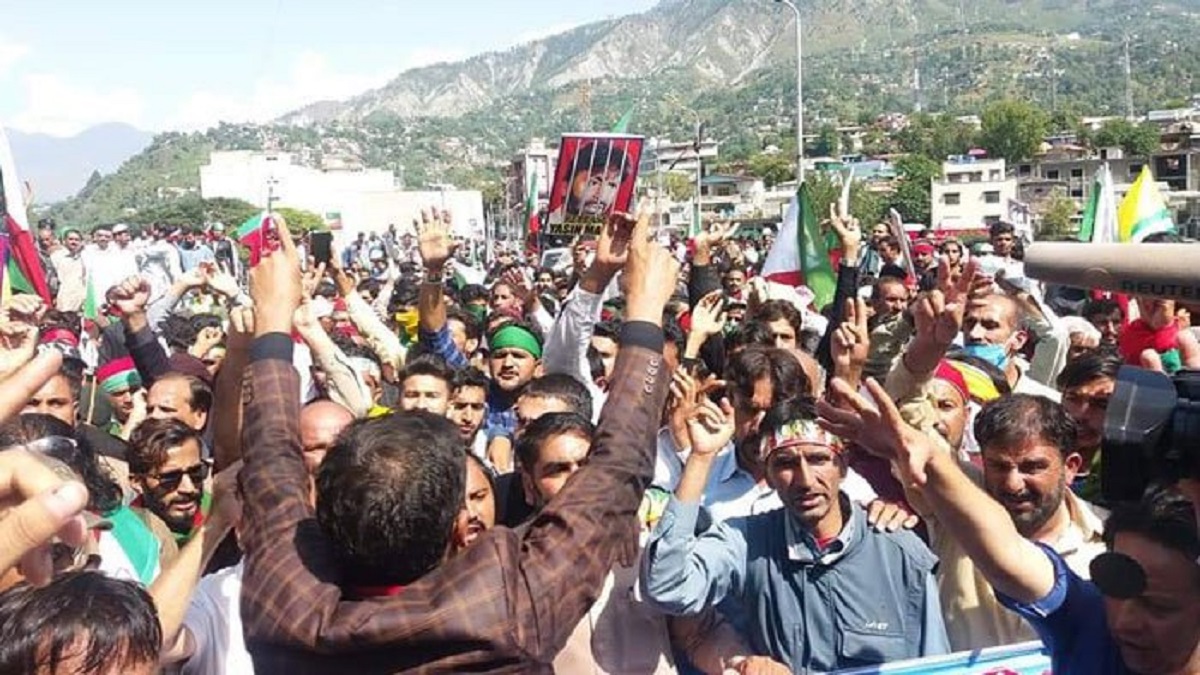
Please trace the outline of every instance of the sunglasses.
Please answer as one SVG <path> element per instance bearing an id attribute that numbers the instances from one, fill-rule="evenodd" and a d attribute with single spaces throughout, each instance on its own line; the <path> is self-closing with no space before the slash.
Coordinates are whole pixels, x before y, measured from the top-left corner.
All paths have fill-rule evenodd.
<path id="1" fill-rule="evenodd" d="M 179 486 L 186 475 L 195 486 L 200 486 L 208 477 L 211 467 L 211 461 L 206 459 L 195 465 L 187 468 L 153 474 L 152 475 L 159 483 L 160 488 L 167 490 L 173 490 Z"/>

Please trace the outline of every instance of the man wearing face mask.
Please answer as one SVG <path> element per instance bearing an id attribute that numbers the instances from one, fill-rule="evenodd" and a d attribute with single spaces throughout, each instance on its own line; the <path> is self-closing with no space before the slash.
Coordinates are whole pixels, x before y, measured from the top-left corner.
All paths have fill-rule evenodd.
<path id="1" fill-rule="evenodd" d="M 965 353 L 982 359 L 1003 370 L 1014 393 L 1040 395 L 1057 402 L 1061 398 L 1060 393 L 1028 376 L 1029 364 L 1017 354 L 1026 343 L 1027 335 L 1022 326 L 1022 310 L 1016 300 L 1004 294 L 989 294 L 971 300 L 963 320 L 962 333 Z"/>

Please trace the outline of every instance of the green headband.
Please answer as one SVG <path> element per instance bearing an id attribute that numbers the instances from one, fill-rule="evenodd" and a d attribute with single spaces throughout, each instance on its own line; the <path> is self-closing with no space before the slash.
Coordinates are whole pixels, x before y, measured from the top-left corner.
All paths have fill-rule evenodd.
<path id="1" fill-rule="evenodd" d="M 126 370 L 111 375 L 100 382 L 100 386 L 105 392 L 110 394 L 127 389 L 134 389 L 141 386 L 141 379 L 138 371 L 134 370 Z"/>
<path id="2" fill-rule="evenodd" d="M 523 350 L 530 354 L 536 359 L 540 359 L 542 355 L 542 348 L 533 333 L 524 327 L 513 325 L 508 325 L 501 328 L 494 333 L 489 345 L 493 352 L 503 349 L 512 348 Z"/>

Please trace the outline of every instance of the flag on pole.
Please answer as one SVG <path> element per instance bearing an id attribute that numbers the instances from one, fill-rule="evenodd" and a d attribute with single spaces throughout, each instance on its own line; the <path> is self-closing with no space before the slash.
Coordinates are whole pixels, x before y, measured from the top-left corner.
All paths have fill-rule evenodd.
<path id="1" fill-rule="evenodd" d="M 240 244 L 246 247 L 249 251 L 251 266 L 255 266 L 261 261 L 262 255 L 267 245 L 267 232 L 271 224 L 271 216 L 264 211 L 249 218 L 239 226 L 236 232 L 236 237 Z"/>
<path id="2" fill-rule="evenodd" d="M 762 274 L 768 281 L 793 286 L 807 286 L 814 296 L 814 304 L 819 310 L 832 301 L 836 287 L 836 278 L 829 260 L 828 251 L 819 227 L 819 222 L 807 183 L 802 183 L 786 212 L 777 237 L 764 262 Z"/>
<path id="3" fill-rule="evenodd" d="M 529 180 L 529 189 L 526 202 L 527 228 L 525 246 L 527 254 L 531 255 L 536 254 L 539 249 L 540 217 L 538 199 L 537 172 L 531 172 Z"/>
<path id="4" fill-rule="evenodd" d="M 1106 163 L 1097 171 L 1088 202 L 1084 212 L 1078 236 L 1078 241 L 1100 243 L 1117 243 L 1117 206 L 1110 167 Z"/>
<path id="5" fill-rule="evenodd" d="M 1136 243 L 1144 241 L 1150 235 L 1175 232 L 1175 227 L 1166 201 L 1157 186 L 1148 166 L 1143 166 L 1142 171 L 1117 209 L 1117 222 L 1120 241 Z"/>
<path id="6" fill-rule="evenodd" d="M 95 287 L 92 279 L 89 275 L 86 285 L 86 293 L 84 302 L 82 308 L 82 315 L 84 319 L 94 322 L 98 321 L 99 313 L 99 304 L 96 297 Z"/>
<path id="7" fill-rule="evenodd" d="M 632 104 L 616 123 L 611 130 L 612 133 L 627 133 L 632 117 L 634 111 L 634 107 Z"/>
<path id="8" fill-rule="evenodd" d="M 2 285 L 6 293 L 15 292 L 38 295 L 48 306 L 53 302 L 37 250 L 29 229 L 24 201 L 9 142 L 3 126 L 0 126 L 0 233 L 7 237 L 7 245 L 2 262 L 4 269 Z"/>

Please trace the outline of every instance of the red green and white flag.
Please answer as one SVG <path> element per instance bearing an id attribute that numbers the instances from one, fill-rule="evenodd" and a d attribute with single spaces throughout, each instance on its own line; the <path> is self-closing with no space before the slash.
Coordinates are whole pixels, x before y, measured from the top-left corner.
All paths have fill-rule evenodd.
<path id="1" fill-rule="evenodd" d="M 535 171 L 530 177 L 530 186 L 527 198 L 526 207 L 527 218 L 526 251 L 535 253 L 538 249 L 538 237 L 540 230 L 540 217 L 538 200 L 537 175 Z"/>
<path id="2" fill-rule="evenodd" d="M 249 218 L 238 227 L 235 235 L 240 244 L 246 247 L 249 251 L 250 265 L 254 266 L 259 263 L 268 244 L 267 234 L 272 224 L 271 217 L 268 213 L 262 212 Z"/>
<path id="3" fill-rule="evenodd" d="M 825 239 L 822 235 L 809 188 L 807 183 L 802 183 L 786 212 L 777 237 L 763 264 L 762 276 L 769 281 L 794 287 L 805 286 L 812 292 L 815 308 L 820 309 L 832 301 L 836 288 L 836 278 L 831 265 Z"/>
<path id="4" fill-rule="evenodd" d="M 0 262 L 0 285 L 5 299 L 14 292 L 38 295 L 49 306 L 53 302 L 37 250 L 30 232 L 24 199 L 10 146 L 4 128 L 0 124 L 0 237 L 8 240 L 0 247 L 3 251 L 3 258 Z"/>

